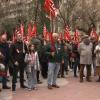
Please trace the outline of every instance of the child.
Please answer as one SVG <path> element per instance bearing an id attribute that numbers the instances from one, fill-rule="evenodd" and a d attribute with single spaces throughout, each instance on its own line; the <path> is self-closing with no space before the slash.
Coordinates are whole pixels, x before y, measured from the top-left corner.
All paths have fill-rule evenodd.
<path id="1" fill-rule="evenodd" d="M 28 48 L 29 50 L 29 51 L 25 56 L 25 62 L 27 63 L 27 67 L 28 81 L 28 89 L 30 90 L 37 89 L 36 84 L 37 86 L 37 74 L 36 74 L 39 69 L 40 71 L 40 67 L 38 55 L 37 51 L 35 51 L 35 45 L 31 44 L 30 44 Z"/>

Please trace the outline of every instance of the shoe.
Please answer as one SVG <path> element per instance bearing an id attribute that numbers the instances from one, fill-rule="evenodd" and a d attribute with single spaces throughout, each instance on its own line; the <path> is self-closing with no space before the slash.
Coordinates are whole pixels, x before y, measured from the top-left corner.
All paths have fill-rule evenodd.
<path id="1" fill-rule="evenodd" d="M 82 81 L 84 80 L 80 80 L 80 83 L 84 82 Z"/>
<path id="2" fill-rule="evenodd" d="M 85 75 L 82 76 L 85 77 Z"/>
<path id="3" fill-rule="evenodd" d="M 43 84 L 42 83 L 40 80 L 36 82 L 39 84 Z"/>
<path id="4" fill-rule="evenodd" d="M 3 89 L 11 89 L 11 87 L 5 86 L 3 86 Z"/>
<path id="5" fill-rule="evenodd" d="M 61 76 L 61 78 L 65 78 L 65 76 Z"/>
<path id="6" fill-rule="evenodd" d="M 88 77 L 86 80 L 88 82 L 92 82 L 92 79 L 91 81 Z"/>
<path id="7" fill-rule="evenodd" d="M 57 88 L 61 88 L 57 85 L 52 85 L 52 87 Z"/>
<path id="8" fill-rule="evenodd" d="M 53 85 L 48 85 L 48 89 L 53 89 L 52 86 Z"/>
<path id="9" fill-rule="evenodd" d="M 87 80 L 87 82 L 92 82 L 92 80 Z"/>
<path id="10" fill-rule="evenodd" d="M 76 78 L 79 76 L 75 75 L 73 76 Z"/>
<path id="11" fill-rule="evenodd" d="M 14 91 L 11 92 L 15 95 L 16 93 L 15 89 Z"/>
<path id="12" fill-rule="evenodd" d="M 0 89 L 0 93 L 2 90 L 3 89 Z"/>
<path id="13" fill-rule="evenodd" d="M 95 82 L 100 82 L 100 79 L 99 79 Z"/>
<path id="14" fill-rule="evenodd" d="M 32 89 L 30 88 L 28 88 L 28 91 L 32 91 Z"/>
<path id="15" fill-rule="evenodd" d="M 22 88 L 26 88 L 28 87 L 24 85 L 22 86 L 20 87 Z"/>
<path id="16" fill-rule="evenodd" d="M 33 90 L 37 90 L 37 87 L 33 87 Z"/>
<path id="17" fill-rule="evenodd" d="M 68 71 L 67 70 L 66 75 L 68 75 Z"/>
<path id="18" fill-rule="evenodd" d="M 56 77 L 60 78 L 60 75 L 59 75 Z"/>

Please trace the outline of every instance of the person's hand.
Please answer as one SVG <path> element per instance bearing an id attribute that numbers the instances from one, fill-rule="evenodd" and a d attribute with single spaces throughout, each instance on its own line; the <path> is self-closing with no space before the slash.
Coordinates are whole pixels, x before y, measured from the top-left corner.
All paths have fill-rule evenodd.
<path id="1" fill-rule="evenodd" d="M 17 67 L 19 65 L 18 61 L 16 61 L 15 64 Z"/>
<path id="2" fill-rule="evenodd" d="M 62 60 L 62 64 L 64 64 L 64 60 Z"/>
<path id="3" fill-rule="evenodd" d="M 51 52 L 51 55 L 54 56 L 55 54 L 55 52 Z"/>
<path id="4" fill-rule="evenodd" d="M 4 55 L 0 52 L 0 58 L 3 59 L 4 59 Z"/>

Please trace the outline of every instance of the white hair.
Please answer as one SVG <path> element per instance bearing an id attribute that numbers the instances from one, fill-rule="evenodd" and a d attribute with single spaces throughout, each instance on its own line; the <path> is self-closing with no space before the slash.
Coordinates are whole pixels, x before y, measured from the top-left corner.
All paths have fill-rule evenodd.
<path id="1" fill-rule="evenodd" d="M 53 36 L 54 37 L 58 37 L 59 36 L 58 33 L 53 33 L 52 37 Z"/>

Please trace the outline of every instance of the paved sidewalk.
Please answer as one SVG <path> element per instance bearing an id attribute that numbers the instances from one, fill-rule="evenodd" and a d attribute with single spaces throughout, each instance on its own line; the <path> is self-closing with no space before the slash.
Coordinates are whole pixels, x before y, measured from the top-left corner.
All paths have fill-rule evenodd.
<path id="1" fill-rule="evenodd" d="M 13 94 L 11 90 L 4 90 L 1 92 L 0 93 L 0 100 L 100 100 L 100 83 L 98 83 L 94 81 L 89 83 L 85 81 L 82 83 L 80 83 L 78 78 L 74 78 L 71 76 L 67 76 L 67 78 L 63 79 L 64 78 L 58 79 L 58 83 L 60 86 L 60 88 L 58 89 L 48 90 L 47 87 L 46 80 L 43 80 L 43 84 L 42 84 L 38 86 L 38 90 L 29 91 L 26 89 L 20 89 L 18 86 L 17 89 L 16 94 Z"/>

